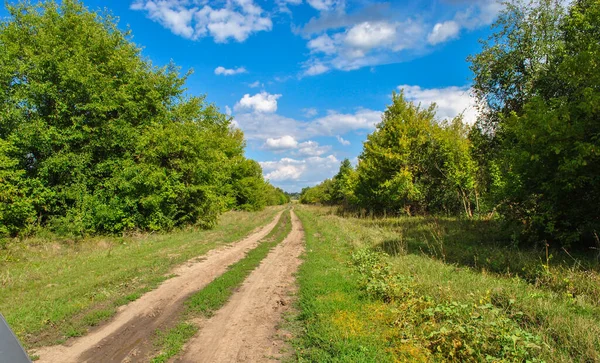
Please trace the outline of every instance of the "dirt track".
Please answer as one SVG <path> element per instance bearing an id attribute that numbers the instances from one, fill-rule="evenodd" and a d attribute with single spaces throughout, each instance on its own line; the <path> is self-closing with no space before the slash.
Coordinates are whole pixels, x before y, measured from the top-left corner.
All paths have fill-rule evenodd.
<path id="1" fill-rule="evenodd" d="M 71 340 L 65 344 L 37 349 L 34 353 L 41 358 L 36 362 L 99 362 L 148 361 L 144 353 L 150 345 L 149 339 L 156 329 L 174 320 L 182 308 L 186 297 L 202 288 L 226 270 L 228 266 L 239 260 L 274 228 L 281 215 L 281 211 L 271 223 L 238 242 L 228 246 L 210 251 L 200 259 L 191 260 L 173 271 L 177 276 L 162 283 L 158 288 L 147 293 L 137 300 L 120 308 L 116 316 L 107 323 L 83 337 Z"/>
<path id="2" fill-rule="evenodd" d="M 303 250 L 304 232 L 300 221 L 292 211 L 292 230 L 285 240 L 272 250 L 256 270 L 251 273 L 242 286 L 232 297 L 229 302 L 210 319 L 205 322 L 196 336 L 185 345 L 183 356 L 175 361 L 180 362 L 268 362 L 281 357 L 280 350 L 282 342 L 275 338 L 282 312 L 289 307 L 289 293 L 294 285 L 294 274 L 300 264 L 299 257 Z"/>

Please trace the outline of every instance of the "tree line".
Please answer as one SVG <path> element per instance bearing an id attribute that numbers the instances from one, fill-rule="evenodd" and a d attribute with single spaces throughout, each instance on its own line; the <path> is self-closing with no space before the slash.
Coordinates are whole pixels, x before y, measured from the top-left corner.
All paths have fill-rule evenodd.
<path id="1" fill-rule="evenodd" d="M 508 1 L 493 27 L 494 33 L 482 43 L 482 52 L 468 58 L 474 75 L 472 90 L 480 112 L 475 126 L 464 125 L 460 116 L 450 121 L 439 121 L 435 115 L 435 106 L 424 108 L 406 100 L 402 92 L 395 94 L 375 130 L 366 140 L 356 168 L 347 160 L 343 162 L 337 175 L 317 186 L 302 190 L 301 201 L 305 203 L 343 204 L 348 207 L 361 208 L 375 213 L 436 214 L 497 217 L 516 230 L 522 241 L 550 243 L 560 246 L 600 246 L 600 217 L 597 209 L 600 204 L 600 24 L 600 3 L 596 0 L 578 0 L 568 3 L 558 0 Z"/>
<path id="2" fill-rule="evenodd" d="M 188 73 L 182 76 L 174 64 L 158 68 L 142 57 L 140 48 L 132 42 L 130 31 L 120 31 L 113 16 L 90 11 L 77 0 L 64 0 L 57 4 L 54 0 L 32 5 L 28 0 L 7 6 L 10 16 L 0 23 L 0 237 L 31 234 L 40 228 L 48 228 L 58 233 L 81 235 L 99 233 L 116 233 L 131 229 L 164 230 L 183 225 L 212 226 L 223 211 L 234 209 L 258 210 L 267 205 L 287 203 L 289 199 L 281 190 L 264 181 L 260 164 L 244 157 L 245 142 L 241 131 L 232 127 L 230 118 L 206 101 L 205 96 L 188 96 L 184 87 Z"/>

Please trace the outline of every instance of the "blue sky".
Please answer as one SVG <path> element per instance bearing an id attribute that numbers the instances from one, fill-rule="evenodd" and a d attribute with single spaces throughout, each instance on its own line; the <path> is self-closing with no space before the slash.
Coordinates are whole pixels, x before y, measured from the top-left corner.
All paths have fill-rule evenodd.
<path id="1" fill-rule="evenodd" d="M 426 104 L 438 102 L 440 118 L 453 117 L 462 112 L 467 122 L 472 122 L 475 116 L 469 91 L 471 73 L 465 57 L 480 50 L 478 39 L 488 37 L 490 25 L 502 8 L 492 0 L 442 0 L 390 1 L 353 0 L 126 0 L 115 1 L 83 0 L 91 10 L 106 8 L 120 19 L 121 28 L 131 28 L 134 42 L 143 47 L 143 54 L 158 66 L 173 60 L 183 71 L 194 70 L 187 83 L 188 93 L 196 95 L 205 94 L 208 100 L 233 116 L 235 125 L 244 131 L 247 141 L 247 156 L 260 162 L 267 178 L 275 185 L 289 191 L 298 191 L 305 186 L 311 186 L 335 174 L 342 159 L 349 158 L 355 163 L 367 134 L 373 130 L 390 99 L 392 91 L 404 88 L 409 99 Z"/>

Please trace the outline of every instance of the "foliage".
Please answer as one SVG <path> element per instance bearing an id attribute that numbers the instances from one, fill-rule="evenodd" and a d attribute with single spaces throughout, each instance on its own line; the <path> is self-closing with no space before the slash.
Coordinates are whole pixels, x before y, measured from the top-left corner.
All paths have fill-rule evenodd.
<path id="1" fill-rule="evenodd" d="M 0 143 L 2 194 L 0 198 L 0 233 L 6 235 L 25 234 L 40 226 L 47 226 L 58 233 L 80 235 L 96 233 L 115 233 L 133 229 L 160 230 L 190 224 L 206 227 L 214 226 L 220 212 L 234 208 L 257 210 L 265 206 L 273 191 L 263 180 L 259 165 L 243 157 L 244 142 L 242 132 L 232 129 L 230 119 L 202 97 L 186 96 L 184 85 L 187 75 L 181 76 L 175 65 L 158 68 L 142 57 L 140 50 L 131 40 L 129 32 L 120 31 L 112 15 L 90 12 L 77 0 L 49 1 L 34 5 L 24 1 L 8 6 L 9 16 L 0 25 Z"/>
<path id="2" fill-rule="evenodd" d="M 460 303 L 455 301 L 438 303 L 430 297 L 416 295 L 414 289 L 414 281 L 409 277 L 393 274 L 391 265 L 385 258 L 383 253 L 363 249 L 354 252 L 352 256 L 353 262 L 363 282 L 360 287 L 371 296 L 395 304 L 402 313 L 393 324 L 402 331 L 403 339 L 426 348 L 434 358 L 455 361 L 539 361 L 536 357 L 541 349 L 541 342 L 540 338 L 524 330 L 514 321 L 504 315 L 502 311 L 490 303 L 470 304 Z"/>
<path id="3" fill-rule="evenodd" d="M 388 211 L 392 213 L 405 212 L 409 214 L 431 212 L 459 213 L 462 209 L 467 215 L 472 216 L 471 202 L 475 191 L 475 166 L 470 153 L 470 142 L 467 137 L 468 130 L 463 124 L 460 117 L 449 122 L 435 120 L 435 105 L 425 109 L 406 100 L 403 93 L 394 94 L 392 103 L 385 112 L 381 122 L 373 133 L 369 135 L 359 160 L 357 171 L 358 181 L 355 194 L 360 207 L 380 212 Z"/>
<path id="4" fill-rule="evenodd" d="M 270 222 L 280 209 L 267 208 L 260 212 L 231 211 L 224 214 L 215 228 L 210 230 L 201 230 L 190 228 L 163 233 L 150 233 L 119 236 L 96 236 L 77 239 L 40 234 L 20 241 L 11 240 L 4 250 L 0 250 L 0 310 L 20 340 L 28 348 L 58 344 L 71 334 L 83 335 L 90 326 L 96 325 L 114 315 L 118 307 L 136 299 L 162 282 L 174 267 L 191 259 L 205 254 L 210 250 L 239 240 L 257 228 Z"/>
<path id="5" fill-rule="evenodd" d="M 597 361 L 600 357 L 600 314 L 598 281 L 600 275 L 597 260 L 550 249 L 548 259 L 543 251 L 506 244 L 506 233 L 497 221 L 459 218 L 407 217 L 369 219 L 365 218 L 344 218 L 332 213 L 332 207 L 301 206 L 298 212 L 307 233 L 307 257 L 300 273 L 300 336 L 297 342 L 301 359 L 316 361 L 335 361 L 338 356 L 340 361 L 400 361 L 404 362 L 447 361 L 547 361 L 552 362 Z M 381 346 L 392 357 L 381 354 Z"/>
<path id="6" fill-rule="evenodd" d="M 600 203 L 599 140 L 600 131 L 598 127 L 600 95 L 597 85 L 600 79 L 596 60 L 600 57 L 600 47 L 597 41 L 600 31 L 600 3 L 584 0 L 574 2 L 566 13 L 561 2 L 546 0 L 529 4 L 511 3 L 504 12 L 497 25 L 498 31 L 480 54 L 472 58 L 476 94 L 489 110 L 488 115 L 479 124 L 480 134 L 487 132 L 486 140 L 478 143 L 482 149 L 488 149 L 487 161 L 479 160 L 481 166 L 487 173 L 488 190 L 492 191 L 489 197 L 506 219 L 522 226 L 526 236 L 533 240 L 550 242 L 566 246 L 586 247 L 597 242 L 597 232 L 600 228 L 596 207 Z"/>
<path id="7" fill-rule="evenodd" d="M 326 180 L 319 184 L 313 187 L 306 187 L 302 189 L 299 201 L 304 204 L 322 204 L 326 205 L 332 203 L 332 196 L 334 184 L 334 181 L 330 179 L 326 179 Z"/>
<path id="8" fill-rule="evenodd" d="M 379 213 L 415 213 L 442 212 L 454 214 L 462 211 L 469 216 L 474 215 L 472 201 L 476 200 L 476 164 L 472 156 L 472 147 L 468 135 L 469 130 L 458 117 L 451 121 L 438 121 L 435 117 L 435 105 L 425 109 L 406 100 L 403 93 L 393 95 L 393 102 L 386 110 L 382 120 L 364 144 L 364 149 L 360 157 L 358 166 L 355 171 L 348 159 L 343 161 L 337 174 L 332 178 L 312 188 L 304 188 L 300 201 L 306 204 L 337 204 L 349 208 L 362 208 Z"/>

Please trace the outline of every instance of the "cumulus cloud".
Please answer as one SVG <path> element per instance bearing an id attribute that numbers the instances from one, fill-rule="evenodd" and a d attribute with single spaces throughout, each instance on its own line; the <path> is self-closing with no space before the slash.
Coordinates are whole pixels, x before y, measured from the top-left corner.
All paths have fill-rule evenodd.
<path id="1" fill-rule="evenodd" d="M 471 30 L 491 24 L 500 12 L 503 6 L 501 2 L 496 0 L 475 0 L 470 6 L 456 13 L 453 20 L 436 23 L 428 36 L 428 40 L 429 44 L 434 45 L 458 38 L 461 29 Z"/>
<path id="2" fill-rule="evenodd" d="M 331 70 L 340 70 L 347 71 L 384 64 L 402 62 L 430 52 L 433 46 L 458 38 L 463 30 L 472 30 L 492 23 L 502 8 L 501 2 L 494 0 L 475 0 L 453 1 L 445 1 L 456 9 L 453 18 L 432 22 L 423 13 L 401 18 L 402 12 L 396 11 L 394 3 L 370 3 L 351 14 L 346 14 L 344 6 L 338 6 L 336 11 L 324 11 L 317 17 L 312 18 L 304 26 L 294 27 L 294 31 L 308 39 L 306 45 L 309 50 L 309 57 L 303 64 L 301 76 L 316 76 Z M 329 8 L 320 1 L 317 7 Z"/>
<path id="3" fill-rule="evenodd" d="M 270 138 L 280 138 L 286 135 L 293 135 L 298 140 L 305 140 L 313 137 L 343 135 L 348 132 L 361 130 L 368 131 L 373 130 L 375 125 L 381 120 L 381 112 L 367 109 L 360 109 L 353 113 L 341 113 L 334 111 L 330 111 L 327 115 L 306 121 L 302 121 L 276 114 L 277 113 L 263 113 L 257 114 L 251 110 L 237 108 L 241 111 L 235 115 L 235 121 L 244 132 L 245 137 L 249 140 L 254 141 L 258 140 L 264 141 Z"/>
<path id="4" fill-rule="evenodd" d="M 314 120 L 310 130 L 318 134 L 330 136 L 341 134 L 344 134 L 350 131 L 361 130 L 370 130 L 374 129 L 376 124 L 381 121 L 381 112 L 367 109 L 360 109 L 353 114 L 345 114 L 334 111 L 330 111 L 326 116 Z"/>
<path id="5" fill-rule="evenodd" d="M 251 110 L 258 113 L 274 113 L 277 109 L 277 101 L 281 96 L 281 94 L 270 94 L 264 91 L 251 96 L 249 94 L 245 94 L 241 100 L 234 106 L 234 110 L 239 111 L 247 110 Z"/>
<path id="6" fill-rule="evenodd" d="M 318 142 L 309 140 L 304 142 L 299 143 L 293 136 L 285 135 L 278 138 L 267 138 L 266 142 L 263 144 L 263 148 L 276 152 L 291 151 L 293 155 L 306 156 L 319 156 L 328 152 L 332 148 L 329 145 L 321 146 Z"/>
<path id="7" fill-rule="evenodd" d="M 313 52 L 321 52 L 325 54 L 334 54 L 337 48 L 335 43 L 333 39 L 327 34 L 322 35 L 317 37 L 311 40 L 307 43 L 307 47 Z"/>
<path id="8" fill-rule="evenodd" d="M 177 35 L 194 40 L 210 35 L 217 43 L 223 43 L 232 40 L 239 42 L 245 41 L 251 34 L 262 31 L 269 31 L 273 28 L 271 19 L 260 6 L 256 5 L 253 0 L 227 0 L 222 7 L 213 7 L 205 2 L 184 0 L 137 0 L 132 3 L 130 9 L 145 12 L 148 18 L 157 22 Z"/>
<path id="9" fill-rule="evenodd" d="M 339 161 L 333 154 L 325 157 L 317 156 L 309 157 L 304 159 L 284 158 L 277 160 L 260 162 L 265 178 L 281 186 L 286 190 L 299 191 L 303 185 L 314 185 L 326 178 L 332 177 L 337 171 L 339 167 Z"/>
<path id="10" fill-rule="evenodd" d="M 351 144 L 350 141 L 346 140 L 339 135 L 336 136 L 336 137 L 339 143 L 345 146 L 347 146 Z"/>
<path id="11" fill-rule="evenodd" d="M 312 7 L 317 10 L 324 12 L 331 11 L 335 9 L 343 8 L 344 6 L 344 1 L 342 0 L 307 0 L 307 3 Z"/>
<path id="12" fill-rule="evenodd" d="M 306 65 L 303 74 L 307 76 L 313 76 L 325 73 L 330 69 L 329 67 L 320 62 L 314 62 L 316 63 Z"/>
<path id="13" fill-rule="evenodd" d="M 363 22 L 352 27 L 345 36 L 344 42 L 352 48 L 368 50 L 378 47 L 387 46 L 394 43 L 396 39 L 397 24 L 393 24 L 386 22 Z"/>
<path id="14" fill-rule="evenodd" d="M 457 37 L 460 31 L 460 25 L 454 21 L 447 21 L 445 22 L 436 24 L 431 32 L 428 36 L 428 40 L 429 44 L 434 45 L 438 44 Z"/>
<path id="15" fill-rule="evenodd" d="M 286 135 L 279 138 L 268 138 L 265 143 L 264 146 L 269 149 L 275 150 L 279 150 L 292 149 L 297 147 L 298 143 L 295 138 L 289 135 Z"/>
<path id="16" fill-rule="evenodd" d="M 223 75 L 227 76 L 239 74 L 243 73 L 247 73 L 247 70 L 243 67 L 241 67 L 230 69 L 225 68 L 221 66 L 218 66 L 213 72 L 217 75 Z"/>
<path id="17" fill-rule="evenodd" d="M 420 103 L 424 106 L 428 106 L 435 102 L 437 106 L 437 116 L 441 119 L 452 119 L 461 114 L 463 115 L 463 121 L 468 124 L 474 124 L 477 118 L 477 111 L 475 105 L 475 100 L 471 96 L 469 87 L 454 87 L 426 89 L 413 85 L 400 85 L 397 89 L 403 89 L 406 98 L 411 101 Z"/>
<path id="18" fill-rule="evenodd" d="M 312 141 L 311 140 L 298 144 L 298 148 L 295 154 L 305 156 L 319 156 L 328 152 L 332 147 L 328 145 L 320 146 L 318 142 Z"/>
<path id="19" fill-rule="evenodd" d="M 381 21 L 364 21 L 332 34 L 322 34 L 308 41 L 307 46 L 312 56 L 304 65 L 304 76 L 312 76 L 324 73 L 330 69 L 349 70 L 391 62 L 401 56 L 401 51 L 424 46 L 422 40 L 426 27 L 421 22 L 410 20 L 401 22 Z"/>

